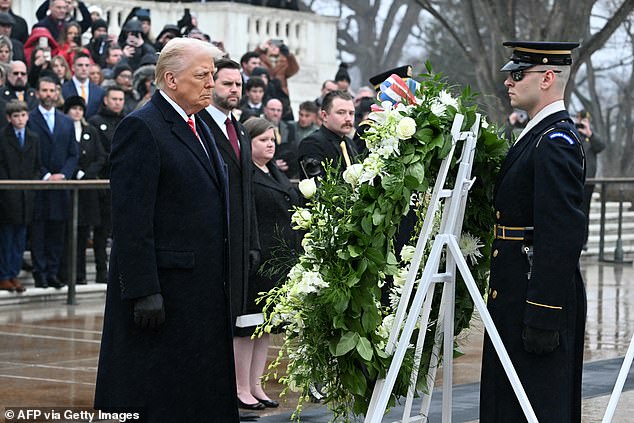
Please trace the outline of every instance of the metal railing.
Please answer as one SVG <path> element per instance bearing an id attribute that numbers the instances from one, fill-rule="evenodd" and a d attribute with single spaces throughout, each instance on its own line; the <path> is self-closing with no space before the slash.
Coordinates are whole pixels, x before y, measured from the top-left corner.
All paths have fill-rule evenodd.
<path id="1" fill-rule="evenodd" d="M 83 181 L 79 180 L 49 181 L 17 180 L 0 180 L 0 190 L 68 190 L 72 192 L 72 212 L 70 221 L 71 225 L 71 233 L 70 252 L 65 252 L 68 262 L 69 267 L 68 272 L 69 278 L 68 282 L 67 305 L 76 305 L 77 248 L 77 238 L 78 216 L 79 204 L 78 195 L 80 190 L 95 189 L 109 189 L 109 180 L 87 180 Z"/>
<path id="2" fill-rule="evenodd" d="M 617 242 L 615 250 L 614 260 L 606 259 L 604 251 L 605 247 L 606 206 L 608 194 L 608 187 L 611 185 L 617 185 L 634 184 L 634 177 L 608 177 L 604 178 L 588 178 L 585 184 L 601 184 L 600 195 L 601 206 L 600 211 L 600 226 L 599 255 L 598 260 L 602 262 L 627 263 L 623 258 L 622 239 L 622 225 L 623 203 L 623 191 L 621 187 L 619 190 L 619 210 L 618 221 Z"/>
<path id="3" fill-rule="evenodd" d="M 68 273 L 69 277 L 67 299 L 67 304 L 76 305 L 77 244 L 78 211 L 79 207 L 78 194 L 80 190 L 101 189 L 109 189 L 109 180 L 92 180 L 78 181 L 74 180 L 56 181 L 10 180 L 0 180 L 0 190 L 68 190 L 72 192 L 71 236 L 70 251 L 67 255 L 69 266 Z M 606 259 L 604 251 L 605 247 L 606 205 L 609 186 L 617 184 L 634 184 L 634 177 L 611 177 L 607 178 L 588 178 L 586 184 L 601 185 L 600 194 L 601 203 L 600 220 L 599 261 L 608 262 L 623 263 L 623 254 L 619 252 L 622 227 L 622 207 L 623 199 L 621 194 L 619 211 L 617 249 L 615 253 L 615 260 Z"/>

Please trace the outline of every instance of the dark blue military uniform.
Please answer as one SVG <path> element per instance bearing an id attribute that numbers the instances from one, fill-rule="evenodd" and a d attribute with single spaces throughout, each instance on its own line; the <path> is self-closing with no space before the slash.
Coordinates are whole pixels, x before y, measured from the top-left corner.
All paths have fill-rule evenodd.
<path id="1" fill-rule="evenodd" d="M 586 306 L 585 292 L 578 264 L 583 243 L 585 219 L 581 207 L 585 175 L 583 151 L 573 124 L 565 110 L 546 117 L 527 133 L 510 150 L 501 170 L 494 196 L 498 236 L 493 245 L 488 308 L 540 423 L 580 421 L 581 375 Z M 491 342 L 487 334 L 484 344 L 480 412 L 480 422 L 519 422 L 526 420 Z M 521 333 L 526 325 L 540 329 L 559 331 L 560 345 L 553 352 L 541 355 L 525 352 Z M 534 230 L 516 231 L 510 228 L 533 228 Z"/>
<path id="2" fill-rule="evenodd" d="M 564 106 L 563 90 L 554 77 L 572 63 L 571 52 L 579 43 L 557 42 L 510 41 L 502 44 L 515 48 L 510 59 L 500 70 L 509 74 L 505 83 L 511 97 L 511 105 L 527 107 L 532 119 L 516 143 L 509 151 L 500 171 L 494 194 L 496 222 L 488 297 L 488 309 L 539 422 L 568 423 L 581 422 L 581 385 L 586 307 L 586 296 L 579 268 L 579 258 L 584 240 L 585 219 L 582 207 L 585 177 L 585 157 L 578 134 Z M 480 400 L 480 423 L 513 423 L 527 421 L 487 333 L 484 340 Z M 527 73 L 544 74 L 544 79 L 522 82 Z M 533 98 L 537 89 L 544 90 L 544 101 Z"/>

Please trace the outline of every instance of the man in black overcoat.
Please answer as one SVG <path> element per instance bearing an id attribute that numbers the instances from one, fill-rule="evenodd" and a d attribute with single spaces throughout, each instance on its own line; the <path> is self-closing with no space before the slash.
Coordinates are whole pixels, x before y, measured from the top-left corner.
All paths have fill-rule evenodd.
<path id="1" fill-rule="evenodd" d="M 191 38 L 175 38 L 167 44 L 158 60 L 156 71 L 157 90 L 147 105 L 125 117 L 116 130 L 111 153 L 111 175 L 113 242 L 95 397 L 95 408 L 114 411 L 141 409 L 147 422 L 201 422 L 238 423 L 229 302 L 230 288 L 226 271 L 228 226 L 227 177 L 213 137 L 207 126 L 194 114 L 209 104 L 213 85 L 214 58 L 219 52 L 211 45 Z"/>
<path id="2" fill-rule="evenodd" d="M 110 153 L 112 144 L 112 140 L 117 126 L 124 117 L 123 111 L 125 98 L 124 97 L 124 91 L 118 85 L 113 85 L 106 88 L 103 103 L 100 108 L 98 113 L 87 119 L 99 132 L 102 145 L 106 154 L 106 161 L 98 178 L 105 179 L 110 179 L 110 165 L 108 157 Z M 106 283 L 107 279 L 107 239 L 110 237 L 112 229 L 111 218 L 111 211 L 110 190 L 99 190 L 100 225 L 93 227 L 93 247 L 95 252 L 96 280 L 97 283 Z"/>
<path id="3" fill-rule="evenodd" d="M 257 268 L 259 260 L 259 243 L 252 189 L 251 141 L 244 128 L 230 112 L 239 106 L 242 80 L 238 63 L 225 59 L 218 59 L 216 63 L 215 84 L 211 105 L 199 113 L 203 121 L 208 125 L 217 141 L 220 153 L 228 169 L 229 181 L 230 220 L 231 224 L 229 240 L 230 246 L 230 254 L 231 306 L 234 323 L 237 317 L 244 314 L 246 309 L 247 299 L 249 268 Z M 237 137 L 237 146 L 232 145 L 226 119 L 230 119 Z M 236 328 L 238 334 L 240 328 Z"/>
<path id="4" fill-rule="evenodd" d="M 333 166 L 338 166 L 341 174 L 347 168 L 341 143 L 345 143 L 345 148 L 350 160 L 354 161 L 357 151 L 352 140 L 348 135 L 354 130 L 354 115 L 355 111 L 353 97 L 347 92 L 337 90 L 327 93 L 322 102 L 320 113 L 322 121 L 321 127 L 299 143 L 298 156 L 301 178 L 307 178 L 324 175 L 322 164 L 331 161 Z"/>
<path id="5" fill-rule="evenodd" d="M 497 223 L 492 255 L 488 308 L 539 422 L 565 423 L 581 421 L 581 382 L 586 304 L 585 292 L 579 266 L 579 258 L 584 240 L 585 218 L 582 209 L 585 176 L 584 155 L 577 131 L 565 108 L 563 99 L 566 83 L 570 75 L 571 51 L 578 43 L 522 42 L 508 42 L 503 44 L 514 48 L 511 59 L 501 70 L 508 73 L 505 83 L 512 107 L 526 110 L 531 119 L 509 151 L 495 186 L 494 203 Z M 484 343 L 481 384 L 480 422 L 521 422 L 526 420 L 488 335 Z"/>

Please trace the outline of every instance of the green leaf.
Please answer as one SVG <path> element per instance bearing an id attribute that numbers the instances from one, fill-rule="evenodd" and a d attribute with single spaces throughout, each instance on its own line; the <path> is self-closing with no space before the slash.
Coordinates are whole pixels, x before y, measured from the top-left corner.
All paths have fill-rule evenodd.
<path id="1" fill-rule="evenodd" d="M 366 257 L 369 259 L 378 266 L 382 267 L 385 263 L 385 258 L 382 252 L 375 248 L 368 248 L 365 253 Z"/>
<path id="2" fill-rule="evenodd" d="M 351 257 L 355 258 L 360 256 L 363 252 L 363 248 L 357 245 L 348 245 L 348 251 Z"/>
<path id="3" fill-rule="evenodd" d="M 340 314 L 341 315 L 336 315 L 333 319 L 333 327 L 336 329 L 348 329 L 345 323 L 345 321 L 344 316 Z"/>
<path id="4" fill-rule="evenodd" d="M 378 226 L 382 224 L 385 218 L 385 215 L 381 213 L 382 212 L 378 209 L 375 209 L 372 216 L 372 223 L 376 226 Z"/>
<path id="5" fill-rule="evenodd" d="M 361 225 L 364 232 L 369 235 L 372 235 L 372 220 L 370 217 L 366 216 L 362 218 Z"/>
<path id="6" fill-rule="evenodd" d="M 419 184 L 423 182 L 425 175 L 425 171 L 424 167 L 422 163 L 419 162 L 407 168 L 406 173 L 407 176 L 411 176 L 415 178 L 418 183 Z M 410 188 L 413 189 L 415 188 Z"/>
<path id="7" fill-rule="evenodd" d="M 356 347 L 360 337 L 358 333 L 353 332 L 349 331 L 342 336 L 337 344 L 336 349 L 334 356 L 342 356 L 349 352 Z"/>
<path id="8" fill-rule="evenodd" d="M 373 355 L 373 350 L 372 346 L 370 342 L 367 338 L 363 337 L 362 336 L 356 346 L 356 349 L 359 354 L 364 360 L 369 361 L 372 359 Z"/>

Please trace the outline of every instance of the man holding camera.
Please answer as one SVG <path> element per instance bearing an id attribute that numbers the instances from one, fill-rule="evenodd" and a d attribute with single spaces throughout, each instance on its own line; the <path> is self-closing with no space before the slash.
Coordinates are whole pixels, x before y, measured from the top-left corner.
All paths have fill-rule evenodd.
<path id="1" fill-rule="evenodd" d="M 582 145 L 584 149 L 586 162 L 586 178 L 594 178 L 597 170 L 597 155 L 605 149 L 605 145 L 596 135 L 592 130 L 590 124 L 590 113 L 582 109 L 576 116 L 575 121 L 575 125 L 582 138 Z M 595 185 L 592 183 L 586 183 L 584 187 L 583 210 L 586 217 L 586 229 L 583 250 L 587 248 L 589 216 L 591 200 Z"/>
<path id="2" fill-rule="evenodd" d="M 294 120 L 292 110 L 290 107 L 290 96 L 288 88 L 287 79 L 296 74 L 299 70 L 299 65 L 294 55 L 289 50 L 288 46 L 284 44 L 283 40 L 275 39 L 271 39 L 255 49 L 255 53 L 259 54 L 261 65 L 267 69 L 271 80 L 279 79 L 281 90 L 279 100 L 283 102 L 284 110 L 281 120 L 290 121 Z"/>
<path id="3" fill-rule="evenodd" d="M 137 69 L 141 66 L 141 61 L 144 55 L 149 54 L 155 54 L 156 52 L 155 48 L 144 40 L 143 35 L 143 27 L 141 23 L 138 19 L 131 19 L 124 25 L 120 39 L 121 44 L 123 45 L 122 49 L 123 55 L 127 60 L 127 64 L 129 64 L 133 71 Z"/>

